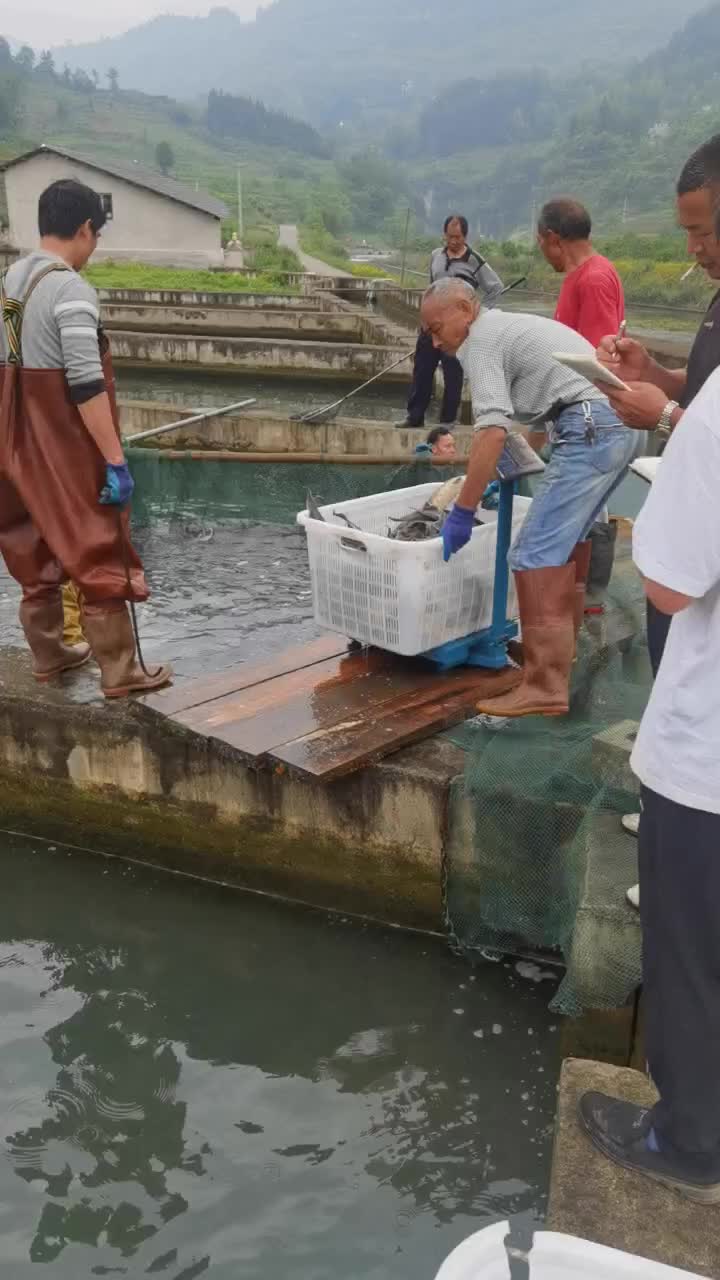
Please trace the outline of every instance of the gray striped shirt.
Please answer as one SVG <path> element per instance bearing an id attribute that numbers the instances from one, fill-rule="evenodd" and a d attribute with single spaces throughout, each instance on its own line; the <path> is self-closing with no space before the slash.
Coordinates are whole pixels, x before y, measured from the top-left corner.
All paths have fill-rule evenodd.
<path id="1" fill-rule="evenodd" d="M 430 279 L 432 283 L 449 276 L 463 280 L 476 290 L 488 304 L 501 293 L 504 287 L 501 279 L 485 260 L 473 250 L 468 247 L 466 254 L 459 258 L 450 258 L 445 247 L 440 247 L 432 252 L 430 268 Z"/>
<path id="2" fill-rule="evenodd" d="M 502 427 L 511 432 L 515 423 L 541 425 L 552 420 L 561 406 L 586 401 L 607 400 L 602 392 L 580 375 L 553 359 L 553 352 L 559 351 L 590 355 L 596 354 L 591 344 L 573 330 L 549 318 L 529 314 L 504 312 L 500 310 L 483 310 L 472 326 L 467 340 L 458 353 L 470 385 L 475 429 Z"/>
<path id="3" fill-rule="evenodd" d="M 72 399 L 77 403 L 83 403 L 105 390 L 98 335 L 100 316 L 96 291 L 75 270 L 52 271 L 39 282 L 28 302 L 22 327 L 22 359 L 25 367 L 35 369 L 64 369 Z M 5 286 L 7 297 L 22 301 L 32 281 L 49 265 L 63 260 L 43 251 L 37 251 L 12 265 L 6 275 Z M 0 362 L 7 362 L 7 344 L 4 328 L 0 325 Z"/>

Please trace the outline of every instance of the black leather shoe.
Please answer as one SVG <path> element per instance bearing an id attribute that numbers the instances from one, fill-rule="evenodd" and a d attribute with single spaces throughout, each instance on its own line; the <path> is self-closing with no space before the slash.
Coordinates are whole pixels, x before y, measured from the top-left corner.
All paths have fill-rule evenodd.
<path id="1" fill-rule="evenodd" d="M 595 1092 L 587 1092 L 579 1101 L 579 1116 L 581 1124 L 596 1148 L 615 1163 L 629 1170 L 640 1173 L 696 1202 L 709 1205 L 720 1203 L 720 1167 L 716 1166 L 706 1173 L 690 1172 L 674 1159 L 649 1147 L 648 1139 L 652 1131 L 652 1115 L 648 1109 Z"/>
<path id="2" fill-rule="evenodd" d="M 404 420 L 393 424 L 396 428 L 403 429 L 422 429 L 424 426 L 424 422 L 413 422 L 407 418 Z"/>

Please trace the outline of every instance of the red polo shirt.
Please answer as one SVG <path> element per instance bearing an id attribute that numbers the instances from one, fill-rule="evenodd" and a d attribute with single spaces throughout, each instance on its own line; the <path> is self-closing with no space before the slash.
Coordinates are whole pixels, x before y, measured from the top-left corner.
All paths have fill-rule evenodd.
<path id="1" fill-rule="evenodd" d="M 604 336 L 618 333 L 620 324 L 625 317 L 625 304 L 622 283 L 614 265 L 602 255 L 596 254 L 566 276 L 559 296 L 555 319 L 578 332 L 596 347 Z"/>

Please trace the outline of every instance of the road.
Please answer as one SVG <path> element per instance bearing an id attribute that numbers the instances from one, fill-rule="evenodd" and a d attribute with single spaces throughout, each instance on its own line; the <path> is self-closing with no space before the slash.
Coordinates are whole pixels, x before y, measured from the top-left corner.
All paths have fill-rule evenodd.
<path id="1" fill-rule="evenodd" d="M 280 246 L 290 249 L 297 254 L 305 271 L 321 276 L 340 278 L 349 274 L 318 259 L 305 254 L 300 247 L 298 229 L 295 225 L 287 224 L 279 226 L 279 233 L 278 242 Z"/>

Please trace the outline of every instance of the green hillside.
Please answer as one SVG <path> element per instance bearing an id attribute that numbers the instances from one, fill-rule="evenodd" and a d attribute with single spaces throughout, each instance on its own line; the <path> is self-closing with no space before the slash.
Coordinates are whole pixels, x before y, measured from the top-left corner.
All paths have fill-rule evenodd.
<path id="1" fill-rule="evenodd" d="M 614 229 L 620 224 L 639 231 L 667 230 L 672 224 L 672 187 L 689 152 L 720 129 L 720 79 L 717 72 L 717 52 L 720 47 L 720 4 L 716 3 L 694 17 L 661 50 L 616 77 L 551 77 L 540 72 L 520 73 L 510 80 L 473 78 L 446 89 L 408 125 L 387 138 L 392 154 L 405 166 L 419 207 L 435 223 L 449 206 L 461 206 L 484 232 L 500 238 L 532 230 L 535 213 L 546 198 L 567 190 L 579 195 L 592 209 L 601 228 Z"/>
<path id="2" fill-rule="evenodd" d="M 365 235 L 397 247 L 402 241 L 408 206 L 413 212 L 413 234 L 434 232 L 450 208 L 461 208 L 471 219 L 474 233 L 500 240 L 530 236 L 542 200 L 561 191 L 573 191 L 590 205 L 599 231 L 667 232 L 672 228 L 672 183 L 691 150 L 720 127 L 720 79 L 716 71 L 716 52 L 720 44 L 720 2 L 696 14 L 666 44 L 626 70 L 600 71 L 517 70 L 511 77 L 474 59 L 474 74 L 446 87 L 429 100 L 429 81 L 423 81 L 424 102 L 409 104 L 421 80 L 409 78 L 402 108 L 387 111 L 370 87 L 387 71 L 388 49 L 360 59 L 368 32 L 355 25 L 355 0 L 347 0 L 344 54 L 316 87 L 332 97 L 328 84 L 355 47 L 365 72 L 364 120 L 361 112 L 342 129 L 322 135 L 303 122 L 269 111 L 248 97 L 211 92 L 209 107 L 124 89 L 114 74 L 107 89 L 99 74 L 54 70 L 47 57 L 33 69 L 0 45 L 0 156 L 42 141 L 103 157 L 153 167 L 159 142 L 170 144 L 174 176 L 212 191 L 235 210 L 238 165 L 242 176 L 247 225 L 270 228 L 284 221 L 306 226 L 305 243 L 327 244 Z M 242 30 L 244 41 L 262 28 L 265 52 L 258 64 L 271 95 L 281 78 L 269 40 L 282 12 L 290 30 L 300 11 L 295 0 L 279 0 L 254 28 L 221 11 L 204 20 L 188 20 L 193 31 L 207 31 L 204 22 Z M 319 31 L 326 0 L 306 0 L 306 24 L 293 49 L 297 74 L 286 81 L 301 87 L 311 56 L 340 37 L 337 20 Z M 567 0 L 557 0 L 546 15 L 548 39 L 566 31 Z M 437 11 L 428 7 L 424 34 L 408 27 L 406 48 L 426 46 L 436 29 Z M 158 20 L 126 37 L 141 41 L 151 32 L 185 29 L 179 19 Z M 485 51 L 503 26 L 496 13 L 483 37 Z M 381 134 L 368 124 L 368 115 L 392 122 Z M 528 0 L 512 0 L 508 9 L 518 17 L 526 12 Z M 418 0 L 402 0 L 397 13 L 418 12 Z M 657 34 L 665 7 L 655 0 Z M 518 35 L 506 48 L 520 58 Z M 438 44 L 434 54 L 438 67 L 447 67 Z M 449 14 L 467 15 L 463 0 Z M 169 60 L 182 55 L 182 41 Z"/>
<path id="3" fill-rule="evenodd" d="M 174 154 L 173 177 L 195 184 L 224 200 L 233 212 L 237 207 L 237 167 L 241 166 L 246 221 L 251 225 L 287 221 L 304 221 L 309 215 L 308 203 L 314 190 L 334 187 L 338 180 L 334 161 L 242 141 L 219 138 L 206 130 L 203 111 L 183 108 L 168 99 L 135 93 L 96 90 L 91 93 L 78 92 L 60 82 L 34 76 L 21 80 L 12 132 L 7 128 L 0 137 L 0 158 L 5 159 L 39 143 L 61 145 L 98 158 L 155 167 L 158 142 L 168 142 Z"/>

